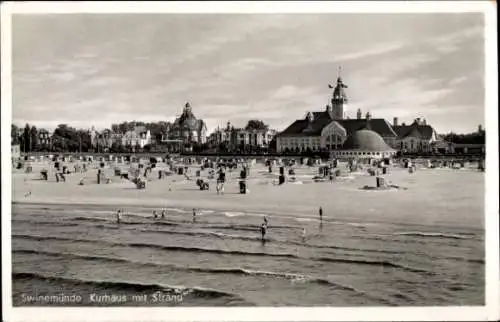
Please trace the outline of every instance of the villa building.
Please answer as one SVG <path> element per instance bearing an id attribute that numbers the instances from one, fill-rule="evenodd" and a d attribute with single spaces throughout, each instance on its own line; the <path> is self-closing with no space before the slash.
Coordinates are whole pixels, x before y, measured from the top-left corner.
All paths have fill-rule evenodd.
<path id="1" fill-rule="evenodd" d="M 180 116 L 176 118 L 172 126 L 168 135 L 168 139 L 174 141 L 180 141 L 186 144 L 190 144 L 194 143 L 199 144 L 203 144 L 207 142 L 207 129 L 206 125 L 204 121 L 195 117 L 193 113 L 189 102 L 187 102 Z"/>
<path id="2" fill-rule="evenodd" d="M 217 128 L 209 137 L 209 144 L 216 147 L 224 146 L 229 150 L 243 150 L 246 148 L 252 148 L 267 149 L 272 140 L 275 138 L 277 131 L 272 129 L 262 129 L 240 128 L 236 128 L 228 122 L 226 128 Z"/>
<path id="3" fill-rule="evenodd" d="M 430 152 L 434 150 L 434 144 L 438 141 L 436 132 L 432 126 L 428 125 L 424 119 L 416 118 L 412 124 L 408 125 L 403 124 L 398 126 L 398 119 L 394 118 L 393 126 L 392 126 L 397 135 L 396 143 L 394 147 L 403 152 L 415 153 L 420 152 Z"/>

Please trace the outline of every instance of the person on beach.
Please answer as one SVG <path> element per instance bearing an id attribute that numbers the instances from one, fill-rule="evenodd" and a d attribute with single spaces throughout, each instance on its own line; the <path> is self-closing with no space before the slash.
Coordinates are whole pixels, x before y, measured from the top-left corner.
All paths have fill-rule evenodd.
<path id="1" fill-rule="evenodd" d="M 193 218 L 193 223 L 195 223 L 196 219 L 196 211 L 194 207 L 193 210 L 193 214 L 192 212 Z"/>
<path id="2" fill-rule="evenodd" d="M 304 227 L 302 230 L 302 238 L 303 242 L 305 242 L 307 237 L 306 230 Z"/>
<path id="3" fill-rule="evenodd" d="M 154 209 L 153 214 L 154 219 L 157 219 L 158 217 L 158 215 L 156 209 L 155 211 Z"/>
<path id="4" fill-rule="evenodd" d="M 267 216 L 264 216 L 264 223 L 267 227 L 268 225 L 268 220 Z"/>
<path id="5" fill-rule="evenodd" d="M 261 239 L 264 243 L 265 239 L 265 236 L 267 232 L 267 226 L 263 223 L 261 226 Z"/>
<path id="6" fill-rule="evenodd" d="M 119 208 L 116 213 L 116 218 L 117 224 L 119 224 L 121 220 L 121 211 Z"/>
<path id="7" fill-rule="evenodd" d="M 322 207 L 319 207 L 319 213 L 320 221 L 322 221 L 323 212 Z"/>
<path id="8" fill-rule="evenodd" d="M 166 211 L 164 208 L 161 213 L 161 219 L 165 219 Z"/>

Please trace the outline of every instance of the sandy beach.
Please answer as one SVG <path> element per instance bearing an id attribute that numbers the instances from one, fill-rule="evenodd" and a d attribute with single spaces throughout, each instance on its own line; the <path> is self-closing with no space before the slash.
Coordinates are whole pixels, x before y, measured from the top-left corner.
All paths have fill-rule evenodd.
<path id="1" fill-rule="evenodd" d="M 270 174 L 264 164 L 258 164 L 253 168 L 247 181 L 250 192 L 246 194 L 239 194 L 239 170 L 228 172 L 224 195 L 217 195 L 215 188 L 216 179 L 208 180 L 211 187 L 209 191 L 200 191 L 196 184 L 195 172 L 199 167 L 191 167 L 189 174 L 191 180 L 187 180 L 183 175 L 173 175 L 160 180 L 155 168 L 149 176 L 146 189 L 138 190 L 132 182 L 113 175 L 113 165 L 104 169 L 106 176 L 113 181 L 109 184 L 97 184 L 97 169 L 91 169 L 87 172 L 67 175 L 67 182 L 56 183 L 54 176 L 49 174 L 49 181 L 39 180 L 39 171 L 43 168 L 49 169 L 48 164 L 33 164 L 33 174 L 13 173 L 13 191 L 12 200 L 16 203 L 40 203 L 102 205 L 124 207 L 131 206 L 205 208 L 230 211 L 238 211 L 286 215 L 293 214 L 316 217 L 318 207 L 323 207 L 328 215 L 339 220 L 358 220 L 370 222 L 384 221 L 430 225 L 453 225 L 482 229 L 484 225 L 483 213 L 484 201 L 484 174 L 477 171 L 474 167 L 455 170 L 449 168 L 435 169 L 420 168 L 415 174 L 409 174 L 407 169 L 393 167 L 385 177 L 386 181 L 408 189 L 406 190 L 366 191 L 359 189 L 366 185 L 375 186 L 375 179 L 363 170 L 340 177 L 334 182 L 313 182 L 312 177 L 318 174 L 318 167 L 300 166 L 296 168 L 296 183 L 289 182 L 281 186 L 272 184 L 278 180 L 279 167 L 274 167 L 274 173 Z M 201 178 L 207 180 L 207 169 L 201 173 Z M 84 177 L 87 184 L 81 186 L 77 184 Z M 365 206 L 352 211 L 354 204 L 358 208 L 360 201 Z M 32 193 L 26 197 L 27 191 Z"/>

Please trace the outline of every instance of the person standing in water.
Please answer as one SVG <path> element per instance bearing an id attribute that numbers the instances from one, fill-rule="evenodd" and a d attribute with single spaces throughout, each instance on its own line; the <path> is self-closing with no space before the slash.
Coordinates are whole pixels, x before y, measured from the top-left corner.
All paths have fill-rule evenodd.
<path id="1" fill-rule="evenodd" d="M 156 219 L 158 218 L 158 215 L 155 209 L 153 212 L 153 218 Z"/>
<path id="2" fill-rule="evenodd" d="M 264 216 L 264 223 L 267 227 L 268 225 L 268 220 L 267 216 Z"/>
<path id="3" fill-rule="evenodd" d="M 196 219 L 196 211 L 194 207 L 193 209 L 192 215 L 193 217 L 193 223 L 195 223 Z"/>
<path id="4" fill-rule="evenodd" d="M 117 224 L 119 224 L 121 220 L 121 211 L 119 208 L 116 213 L 116 218 Z"/>
<path id="5" fill-rule="evenodd" d="M 303 242 L 305 242 L 307 237 L 306 233 L 306 229 L 304 227 L 302 230 L 302 238 Z"/>
<path id="6" fill-rule="evenodd" d="M 322 207 L 319 207 L 319 213 L 320 221 L 322 221 L 323 212 Z"/>
<path id="7" fill-rule="evenodd" d="M 267 226 L 263 223 L 261 226 L 261 238 L 262 242 L 265 242 L 265 237 L 267 230 Z"/>
<path id="8" fill-rule="evenodd" d="M 166 211 L 167 210 L 163 209 L 161 215 L 161 219 L 165 219 Z"/>

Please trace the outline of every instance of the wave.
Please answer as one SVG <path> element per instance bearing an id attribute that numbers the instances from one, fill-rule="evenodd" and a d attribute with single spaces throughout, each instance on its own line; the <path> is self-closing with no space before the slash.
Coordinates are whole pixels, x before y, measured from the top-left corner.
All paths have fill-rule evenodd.
<path id="1" fill-rule="evenodd" d="M 110 262 L 136 264 L 146 266 L 156 266 L 167 267 L 175 270 L 195 272 L 215 274 L 229 274 L 249 276 L 254 276 L 274 278 L 279 278 L 289 280 L 293 283 L 302 283 L 324 285 L 343 290 L 354 292 L 359 294 L 366 295 L 364 292 L 353 287 L 338 283 L 325 278 L 317 277 L 296 273 L 264 271 L 252 270 L 238 267 L 234 268 L 214 268 L 196 267 L 180 266 L 176 265 L 152 262 L 141 262 L 120 258 L 101 256 L 76 254 L 72 253 L 63 253 L 29 250 L 14 250 L 13 253 L 38 254 L 57 257 L 63 257 L 75 259 L 97 260 Z"/>
<path id="2" fill-rule="evenodd" d="M 332 258 L 324 257 L 320 257 L 315 259 L 319 261 L 330 262 L 336 262 L 352 264 L 369 265 L 388 267 L 396 268 L 415 273 L 422 273 L 428 275 L 434 275 L 434 273 L 424 269 L 409 267 L 388 261 L 376 261 L 362 260 L 348 259 Z"/>
<path id="3" fill-rule="evenodd" d="M 236 217 L 243 216 L 246 214 L 242 212 L 223 212 L 223 216 L 224 215 L 228 217 Z"/>
<path id="4" fill-rule="evenodd" d="M 471 237 L 459 234 L 451 234 L 435 232 L 422 232 L 417 231 L 413 232 L 404 232 L 394 233 L 394 235 L 414 236 L 423 237 L 439 238 L 452 239 L 471 239 Z"/>
<path id="5" fill-rule="evenodd" d="M 269 256 L 276 257 L 299 258 L 301 257 L 293 254 L 281 253 L 246 252 L 247 251 L 231 250 L 215 249 L 191 247 L 175 246 L 141 243 L 121 243 L 103 240 L 82 239 L 54 236 L 39 236 L 31 235 L 13 234 L 11 237 L 29 239 L 40 241 L 45 240 L 52 240 L 67 241 L 80 242 L 104 244 L 111 246 L 118 246 L 142 248 L 149 248 L 162 250 L 192 252 L 199 252 L 223 254 L 227 254 L 252 256 Z"/>
<path id="6" fill-rule="evenodd" d="M 80 224 L 74 223 L 69 223 L 50 221 L 38 221 L 19 219 L 12 219 L 13 224 L 14 223 L 16 222 L 23 223 L 28 223 L 36 225 L 46 225 L 50 226 L 67 227 L 77 226 Z"/>
<path id="7" fill-rule="evenodd" d="M 225 230 L 232 230 L 251 231 L 256 231 L 261 226 L 255 225 L 234 225 L 228 224 L 230 225 L 224 224 L 210 224 L 208 225 L 204 225 L 202 228 L 220 229 Z"/>
<path id="8" fill-rule="evenodd" d="M 257 241 L 261 241 L 261 237 L 257 236 L 246 236 L 236 235 L 232 235 L 221 233 L 213 232 L 209 232 L 208 235 L 216 236 L 216 237 L 223 238 L 233 239 L 244 240 Z M 206 233 L 199 233 L 197 234 L 203 235 L 207 235 Z"/>
<path id="9" fill-rule="evenodd" d="M 237 300 L 244 300 L 241 296 L 237 294 L 211 289 L 195 287 L 174 286 L 155 284 L 150 284 L 120 281 L 111 281 L 89 280 L 73 278 L 53 276 L 49 276 L 37 273 L 27 272 L 13 272 L 12 275 L 13 280 L 19 280 L 23 279 L 48 281 L 49 282 L 69 283 L 79 285 L 86 285 L 94 288 L 98 287 L 118 291 L 141 292 L 153 292 L 160 291 L 173 293 L 185 296 L 192 295 L 190 296 L 216 299 L 225 298 L 229 298 Z"/>
<path id="10" fill-rule="evenodd" d="M 80 217 L 71 218 L 71 220 L 80 221 L 88 221 L 95 222 L 110 221 L 110 219 L 94 217 L 86 217 L 78 216 Z"/>
<path id="11" fill-rule="evenodd" d="M 251 252 L 236 250 L 231 250 L 215 249 L 192 247 L 175 246 L 141 243 L 120 243 L 102 240 L 77 239 L 64 237 L 52 236 L 13 235 L 13 237 L 18 237 L 27 239 L 42 240 L 53 240 L 72 241 L 104 244 L 112 246 L 119 246 L 156 249 L 161 250 L 202 253 L 227 254 L 232 255 L 257 256 L 274 257 L 298 259 L 304 259 L 314 261 L 341 263 L 390 267 L 401 269 L 416 273 L 422 273 L 428 275 L 433 275 L 433 273 L 423 269 L 409 267 L 386 261 L 377 261 L 361 260 L 341 258 L 319 257 L 302 257 L 298 255 L 287 253 L 275 253 Z"/>
<path id="12" fill-rule="evenodd" d="M 57 209 L 60 211 L 69 211 L 79 213 L 83 213 L 102 214 L 107 214 L 109 215 L 115 213 L 115 211 L 113 210 L 92 210 L 74 209 L 68 209 L 62 208 L 64 209 Z"/>
<path id="13" fill-rule="evenodd" d="M 197 211 L 197 215 L 204 215 L 216 213 L 214 212 L 216 211 L 212 210 L 202 209 Z"/>
<path id="14" fill-rule="evenodd" d="M 310 218 L 304 218 L 298 217 L 293 219 L 296 219 L 294 220 L 300 222 L 304 222 L 319 221 L 318 219 Z"/>

